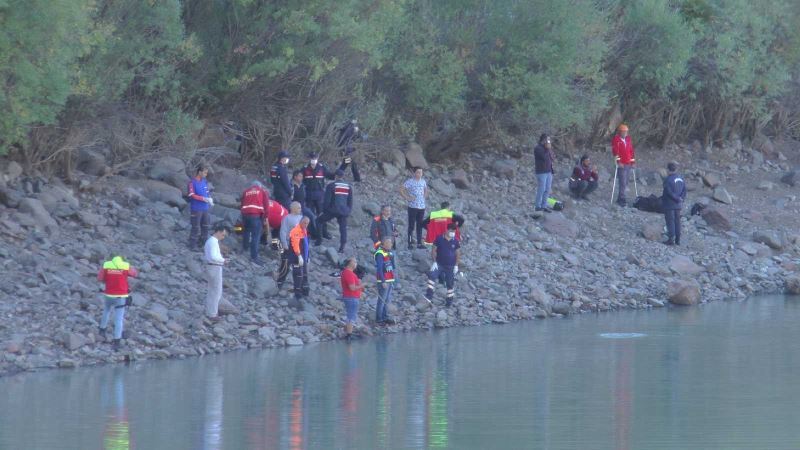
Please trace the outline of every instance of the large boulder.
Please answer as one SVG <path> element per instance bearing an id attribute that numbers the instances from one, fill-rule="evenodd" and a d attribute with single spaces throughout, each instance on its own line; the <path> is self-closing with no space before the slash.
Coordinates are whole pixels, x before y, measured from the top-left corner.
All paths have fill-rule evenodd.
<path id="1" fill-rule="evenodd" d="M 783 240 L 781 238 L 776 232 L 770 231 L 758 230 L 753 233 L 753 241 L 764 244 L 771 248 L 775 250 L 781 250 L 784 246 Z"/>
<path id="2" fill-rule="evenodd" d="M 159 201 L 175 207 L 182 208 L 187 205 L 181 190 L 175 187 L 160 181 L 154 180 L 141 180 L 138 184 L 145 197 L 151 201 L 155 202 Z"/>
<path id="3" fill-rule="evenodd" d="M 424 155 L 424 151 L 420 145 L 416 143 L 410 143 L 405 150 L 405 158 L 407 162 L 410 167 L 419 167 L 425 169 L 429 167 L 428 163 Z"/>
<path id="4" fill-rule="evenodd" d="M 23 167 L 15 161 L 10 161 L 7 166 L 5 170 L 4 181 L 8 183 L 12 183 L 18 179 L 23 173 Z"/>
<path id="5" fill-rule="evenodd" d="M 662 236 L 663 229 L 663 225 L 659 223 L 645 223 L 642 228 L 641 232 L 643 237 L 648 240 L 653 241 L 657 241 L 661 240 Z"/>
<path id="6" fill-rule="evenodd" d="M 214 189 L 214 193 L 221 192 L 237 195 L 241 194 L 246 189 L 250 186 L 253 180 L 236 170 L 223 167 L 216 167 L 208 178 Z"/>
<path id="7" fill-rule="evenodd" d="M 674 272 L 681 275 L 696 275 L 705 271 L 705 268 L 693 262 L 691 258 L 681 255 L 675 255 L 670 261 L 668 265 L 669 269 Z"/>
<path id="8" fill-rule="evenodd" d="M 730 194 L 725 188 L 721 186 L 717 186 L 713 191 L 712 198 L 717 201 L 726 204 L 732 204 L 733 202 L 732 196 Z"/>
<path id="9" fill-rule="evenodd" d="M 258 276 L 253 279 L 251 287 L 251 292 L 255 298 L 263 298 L 270 297 L 278 293 L 278 288 L 277 284 L 272 277 Z"/>
<path id="10" fill-rule="evenodd" d="M 58 228 L 58 224 L 45 207 L 40 200 L 32 198 L 24 198 L 19 203 L 19 212 L 26 213 L 33 217 L 36 222 L 36 225 L 41 227 L 49 231 L 54 231 Z"/>
<path id="11" fill-rule="evenodd" d="M 578 234 L 578 225 L 568 219 L 560 212 L 554 212 L 549 214 L 545 214 L 542 223 L 543 228 L 550 233 L 567 238 L 575 238 Z"/>
<path id="12" fill-rule="evenodd" d="M 667 290 L 667 296 L 670 303 L 678 305 L 694 305 L 699 303 L 701 293 L 700 286 L 695 280 L 673 280 L 668 283 Z"/>
<path id="13" fill-rule="evenodd" d="M 431 180 L 430 179 L 429 184 L 432 189 L 438 192 L 447 198 L 455 196 L 455 191 L 453 185 L 447 183 L 441 179 L 435 178 Z"/>
<path id="14" fill-rule="evenodd" d="M 469 180 L 466 172 L 462 169 L 456 169 L 450 177 L 451 181 L 457 188 L 461 189 L 465 189 L 469 188 Z"/>
<path id="15" fill-rule="evenodd" d="M 22 192 L 8 188 L 4 188 L 0 187 L 0 204 L 4 205 L 10 208 L 17 208 L 20 202 L 23 198 Z"/>
<path id="16" fill-rule="evenodd" d="M 793 274 L 786 277 L 785 282 L 785 289 L 787 294 L 796 295 L 800 295 L 800 274 Z"/>
<path id="17" fill-rule="evenodd" d="M 389 162 L 381 162 L 380 165 L 383 173 L 387 180 L 393 180 L 400 175 L 400 170 L 393 164 Z"/>
<path id="18" fill-rule="evenodd" d="M 166 156 L 155 161 L 148 171 L 147 175 L 150 179 L 162 181 L 179 189 L 184 189 L 188 184 L 189 178 L 186 172 L 186 165 L 181 159 L 170 156 Z"/>
<path id="19" fill-rule="evenodd" d="M 514 178 L 515 173 L 516 169 L 519 164 L 516 160 L 506 159 L 504 160 L 496 160 L 492 165 L 492 170 L 498 178 L 503 178 L 510 179 Z"/>
<path id="20" fill-rule="evenodd" d="M 100 176 L 104 175 L 108 169 L 105 155 L 99 150 L 86 147 L 79 149 L 76 164 L 76 168 L 81 171 L 89 175 Z"/>
<path id="21" fill-rule="evenodd" d="M 795 167 L 795 168 L 786 173 L 781 177 L 780 181 L 788 185 L 793 187 L 797 185 L 800 180 L 800 167 Z"/>
<path id="22" fill-rule="evenodd" d="M 702 180 L 704 185 L 711 188 L 715 188 L 721 184 L 720 176 L 715 173 L 707 172 L 702 175 Z"/>
<path id="23" fill-rule="evenodd" d="M 729 217 L 726 212 L 721 209 L 714 206 L 708 206 L 700 211 L 701 216 L 709 226 L 719 231 L 728 231 L 732 229 Z"/>

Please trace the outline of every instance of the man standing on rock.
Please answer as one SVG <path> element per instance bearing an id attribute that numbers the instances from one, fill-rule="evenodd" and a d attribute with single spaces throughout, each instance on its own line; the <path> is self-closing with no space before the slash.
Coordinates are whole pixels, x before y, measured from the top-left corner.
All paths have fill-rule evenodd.
<path id="1" fill-rule="evenodd" d="M 188 188 L 188 194 L 190 206 L 190 220 L 191 228 L 189 242 L 190 249 L 198 248 L 207 237 L 210 223 L 210 207 L 213 206 L 213 200 L 210 196 L 208 185 L 206 178 L 208 174 L 208 167 L 203 164 L 199 164 L 196 169 L 195 175 L 189 183 Z"/>
<path id="2" fill-rule="evenodd" d="M 414 177 L 406 180 L 400 189 L 400 194 L 408 203 L 408 228 L 407 233 L 409 251 L 413 248 L 414 241 L 412 239 L 413 232 L 416 228 L 416 238 L 417 248 L 425 248 L 422 239 L 422 232 L 426 206 L 426 199 L 428 195 L 427 183 L 423 177 L 423 169 L 419 167 L 414 167 Z"/>
<path id="3" fill-rule="evenodd" d="M 553 165 L 555 159 L 553 151 L 551 138 L 546 134 L 541 134 L 538 145 L 534 148 L 535 170 L 537 181 L 537 191 L 535 201 L 535 211 L 552 212 L 547 203 L 551 189 L 554 170 Z"/>
<path id="4" fill-rule="evenodd" d="M 446 233 L 452 223 L 455 225 L 455 235 L 456 239 L 461 240 L 460 229 L 464 224 L 465 220 L 464 217 L 454 213 L 449 207 L 449 202 L 441 202 L 441 210 L 432 211 L 429 217 L 424 220 L 423 224 L 426 228 L 426 237 L 425 242 L 432 245 L 438 237 Z"/>
<path id="5" fill-rule="evenodd" d="M 635 165 L 635 153 L 631 138 L 628 134 L 628 126 L 622 123 L 618 128 L 618 132 L 612 140 L 612 152 L 615 158 L 616 166 L 616 176 L 619 182 L 619 188 L 617 204 L 623 207 L 627 205 L 626 196 L 626 190 L 630 175 Z"/>
<path id="6" fill-rule="evenodd" d="M 312 239 L 317 239 L 319 232 L 316 223 L 317 215 L 307 207 L 309 199 L 306 186 L 304 182 L 303 170 L 296 170 L 292 176 L 292 202 L 298 202 L 301 206 L 302 215 L 308 217 L 310 220 L 308 230 L 309 234 Z"/>
<path id="7" fill-rule="evenodd" d="M 351 212 L 353 203 L 353 195 L 351 185 L 343 180 L 344 171 L 340 169 L 335 172 L 335 181 L 329 184 L 326 188 L 324 199 L 324 211 L 317 221 L 321 231 L 322 237 L 330 240 L 330 236 L 327 232 L 327 222 L 335 217 L 339 226 L 340 242 L 339 253 L 343 253 L 347 240 L 347 219 Z M 317 240 L 318 245 L 322 243 L 317 238 Z"/>
<path id="8" fill-rule="evenodd" d="M 226 261 L 222 256 L 220 249 L 219 242 L 224 239 L 228 235 L 229 231 L 228 227 L 223 224 L 216 224 L 213 229 L 213 234 L 207 240 L 204 247 L 204 259 L 207 265 L 208 289 L 205 305 L 205 312 L 208 319 L 215 322 L 221 319 L 218 315 L 218 309 L 220 301 L 222 297 L 223 279 L 223 267 Z"/>
<path id="9" fill-rule="evenodd" d="M 273 188 L 272 197 L 285 208 L 288 208 L 291 201 L 292 195 L 291 183 L 287 166 L 290 159 L 287 151 L 280 151 L 277 160 L 272 166 L 270 170 L 270 180 Z"/>
<path id="10" fill-rule="evenodd" d="M 309 160 L 309 164 L 303 168 L 302 172 L 303 176 L 302 182 L 305 187 L 306 197 L 306 203 L 303 207 L 307 207 L 317 216 L 322 215 L 326 179 L 333 180 L 335 176 L 335 172 L 331 170 L 323 163 L 318 161 L 319 155 L 313 152 L 308 154 Z"/>
<path id="11" fill-rule="evenodd" d="M 297 202 L 291 202 L 289 214 L 282 219 L 280 227 L 280 245 L 279 249 L 280 255 L 280 263 L 276 278 L 277 284 L 282 285 L 289 272 L 289 253 L 290 245 L 289 234 L 300 222 L 303 218 L 301 211 L 301 205 Z"/>
<path id="12" fill-rule="evenodd" d="M 662 205 L 664 212 L 668 235 L 668 239 L 664 244 L 669 246 L 672 245 L 680 245 L 681 227 L 681 223 L 680 214 L 687 192 L 684 180 L 677 172 L 678 166 L 677 162 L 671 162 L 667 164 L 668 175 L 663 182 L 662 201 Z"/>
<path id="13" fill-rule="evenodd" d="M 355 257 L 351 257 L 345 260 L 345 266 L 341 274 L 342 298 L 345 308 L 346 313 L 345 330 L 345 338 L 349 340 L 353 337 L 353 327 L 358 318 L 359 301 L 364 289 L 364 285 L 355 273 L 357 265 L 357 261 Z"/>
<path id="14" fill-rule="evenodd" d="M 436 282 L 442 277 L 447 288 L 445 307 L 451 306 L 454 300 L 454 284 L 455 276 L 458 272 L 458 265 L 460 258 L 460 243 L 456 236 L 456 223 L 450 223 L 447 228 L 447 232 L 443 235 L 438 237 L 434 243 L 432 251 L 432 258 L 434 262 L 431 267 L 428 277 L 427 291 L 424 297 L 430 302 L 432 302 Z"/>
<path id="15" fill-rule="evenodd" d="M 381 214 L 374 217 L 370 227 L 370 236 L 373 242 L 373 248 L 377 250 L 384 238 L 389 238 L 393 240 L 397 238 L 397 232 L 395 224 L 392 218 L 392 208 L 388 205 L 383 205 L 381 209 Z"/>
<path id="16" fill-rule="evenodd" d="M 580 160 L 579 164 L 573 169 L 573 173 L 569 183 L 569 188 L 576 199 L 588 200 L 587 196 L 598 187 L 598 175 L 596 167 L 591 166 L 588 155 L 583 155 Z"/>
<path id="17" fill-rule="evenodd" d="M 128 277 L 137 277 L 138 273 L 136 269 L 127 262 L 120 256 L 115 256 L 109 261 L 104 262 L 103 266 L 98 273 L 97 277 L 98 281 L 104 282 L 105 286 L 104 293 L 105 297 L 104 308 L 99 327 L 99 335 L 105 336 L 112 309 L 114 313 L 114 329 L 113 344 L 114 348 L 119 348 L 123 335 L 124 315 L 126 307 L 129 303 L 130 293 L 128 282 Z"/>
<path id="18" fill-rule="evenodd" d="M 396 279 L 394 255 L 392 249 L 393 239 L 390 237 L 386 237 L 381 240 L 381 245 L 374 254 L 378 292 L 378 296 L 376 308 L 376 323 L 381 324 L 393 324 L 396 322 L 388 316 L 388 305 L 391 301 L 392 293 Z"/>
<path id="19" fill-rule="evenodd" d="M 243 192 L 241 199 L 241 211 L 244 228 L 242 242 L 242 250 L 247 251 L 249 247 L 251 260 L 258 265 L 263 265 L 263 263 L 259 258 L 259 251 L 262 234 L 262 228 L 266 228 L 267 233 L 269 233 L 268 211 L 269 209 L 269 196 L 265 190 L 261 182 L 254 180 L 249 188 Z"/>
<path id="20" fill-rule="evenodd" d="M 298 224 L 289 232 L 289 242 L 290 246 L 289 255 L 289 261 L 292 267 L 294 297 L 297 303 L 298 309 L 302 309 L 301 297 L 309 295 L 304 289 L 304 285 L 308 286 L 306 280 L 308 276 L 307 267 L 309 252 L 307 228 L 310 220 L 306 217 L 303 217 Z"/>

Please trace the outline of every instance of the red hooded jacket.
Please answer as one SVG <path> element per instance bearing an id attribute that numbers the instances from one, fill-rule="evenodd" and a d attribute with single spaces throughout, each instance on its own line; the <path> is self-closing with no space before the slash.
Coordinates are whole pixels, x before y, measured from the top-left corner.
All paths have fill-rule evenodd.
<path id="1" fill-rule="evenodd" d="M 625 165 L 630 165 L 635 163 L 635 153 L 630 134 L 624 138 L 617 133 L 612 140 L 612 153 L 616 158 L 618 163 Z"/>

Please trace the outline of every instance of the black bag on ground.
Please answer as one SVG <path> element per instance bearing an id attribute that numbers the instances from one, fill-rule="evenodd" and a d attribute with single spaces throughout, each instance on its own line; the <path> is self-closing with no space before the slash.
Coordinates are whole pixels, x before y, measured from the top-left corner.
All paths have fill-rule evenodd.
<path id="1" fill-rule="evenodd" d="M 652 194 L 647 197 L 638 196 L 633 204 L 633 207 L 646 212 L 650 212 L 664 214 L 661 198 L 653 194 Z"/>

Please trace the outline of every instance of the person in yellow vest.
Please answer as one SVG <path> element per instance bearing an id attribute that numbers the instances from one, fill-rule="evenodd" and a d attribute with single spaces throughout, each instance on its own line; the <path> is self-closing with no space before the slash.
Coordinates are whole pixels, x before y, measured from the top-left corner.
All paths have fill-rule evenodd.
<path id="1" fill-rule="evenodd" d="M 125 308 L 130 304 L 129 299 L 130 291 L 128 283 L 128 277 L 138 277 L 138 271 L 122 258 L 122 256 L 115 256 L 110 261 L 105 261 L 97 276 L 98 281 L 105 282 L 105 287 L 104 291 L 105 297 L 104 309 L 99 328 L 99 334 L 105 337 L 106 330 L 112 310 L 114 313 L 114 331 L 113 344 L 114 348 L 119 348 L 123 334 L 123 328 Z"/>
<path id="2" fill-rule="evenodd" d="M 381 246 L 377 250 L 374 255 L 376 267 L 376 274 L 378 290 L 378 297 L 376 307 L 376 323 L 381 324 L 393 324 L 396 322 L 388 316 L 388 305 L 391 300 L 392 293 L 396 279 L 394 253 L 392 252 L 393 240 L 391 237 L 384 237 L 381 242 Z"/>
<path id="3" fill-rule="evenodd" d="M 450 210 L 449 202 L 442 202 L 440 209 L 430 213 L 429 217 L 424 220 L 422 225 L 426 227 L 426 236 L 425 240 L 427 244 L 432 245 L 438 237 L 447 232 L 448 226 L 452 223 L 456 223 L 456 238 L 461 240 L 460 229 L 463 225 L 466 219 Z"/>

